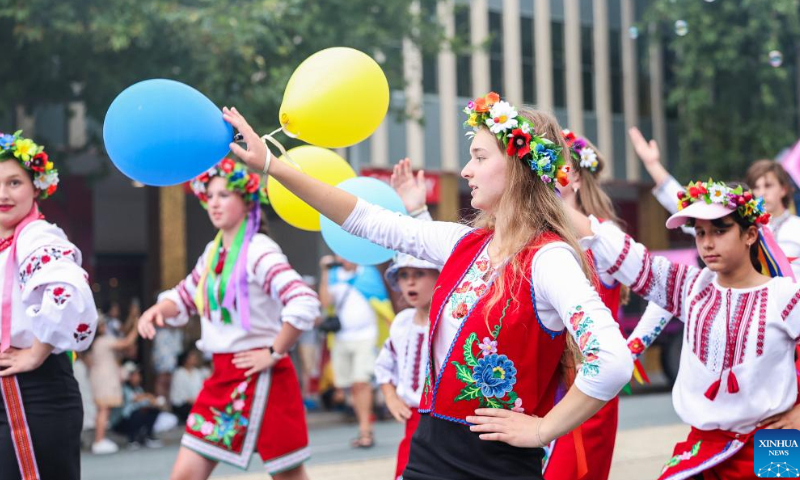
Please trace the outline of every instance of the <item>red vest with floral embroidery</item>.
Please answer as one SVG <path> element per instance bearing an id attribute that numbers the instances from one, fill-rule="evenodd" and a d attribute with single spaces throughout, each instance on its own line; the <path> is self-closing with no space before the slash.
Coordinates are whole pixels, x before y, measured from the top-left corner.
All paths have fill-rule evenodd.
<path id="1" fill-rule="evenodd" d="M 538 319 L 535 304 L 535 293 L 529 273 L 521 280 L 512 285 L 509 268 L 504 273 L 505 295 L 486 315 L 487 301 L 492 293 L 492 286 L 483 292 L 473 307 L 465 316 L 439 372 L 434 372 L 433 362 L 429 362 L 427 381 L 421 400 L 420 411 L 443 419 L 466 424 L 465 417 L 474 414 L 474 409 L 483 407 L 512 409 L 542 416 L 552 408 L 560 375 L 560 360 L 565 347 L 564 330 L 558 332 L 547 330 Z M 431 347 L 443 316 L 446 304 L 491 237 L 490 231 L 476 230 L 466 235 L 457 245 L 440 274 L 431 304 Z M 520 253 L 524 272 L 530 272 L 533 256 L 542 246 L 561 239 L 553 234 L 543 234 Z"/>

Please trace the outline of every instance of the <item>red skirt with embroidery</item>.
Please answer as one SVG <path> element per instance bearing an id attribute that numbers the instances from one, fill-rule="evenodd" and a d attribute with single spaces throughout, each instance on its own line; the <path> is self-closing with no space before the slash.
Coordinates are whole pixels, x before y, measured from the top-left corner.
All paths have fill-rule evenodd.
<path id="1" fill-rule="evenodd" d="M 658 480 L 676 480 L 689 479 L 699 475 L 704 479 L 711 480 L 723 479 L 728 480 L 747 480 L 755 478 L 754 469 L 754 431 L 748 434 L 739 434 L 721 430 L 705 431 L 692 428 L 686 441 L 678 443 L 674 449 L 673 456 L 664 467 Z"/>
<path id="2" fill-rule="evenodd" d="M 395 479 L 402 479 L 402 475 L 408 462 L 411 442 L 413 435 L 416 430 L 420 420 L 420 415 L 417 408 L 411 408 L 411 417 L 406 421 L 405 428 L 405 435 L 399 446 L 398 450 L 396 466 Z"/>
<path id="3" fill-rule="evenodd" d="M 257 450 L 270 475 L 299 466 L 310 457 L 306 421 L 300 388 L 293 365 L 288 357 L 281 360 L 270 370 L 248 377 L 244 377 L 245 370 L 236 368 L 232 362 L 233 354 L 213 354 L 213 374 L 204 384 L 188 418 L 182 445 L 212 460 L 224 462 L 246 470 L 253 452 Z"/>
<path id="4" fill-rule="evenodd" d="M 544 480 L 605 480 L 609 477 L 618 425 L 618 412 L 619 400 L 616 396 L 594 415 L 582 424 L 579 431 L 564 435 L 555 441 L 544 469 Z M 579 455 L 585 455 L 585 463 L 587 470 L 584 476 L 579 476 Z M 583 449 L 576 448 L 575 434 L 582 436 Z"/>

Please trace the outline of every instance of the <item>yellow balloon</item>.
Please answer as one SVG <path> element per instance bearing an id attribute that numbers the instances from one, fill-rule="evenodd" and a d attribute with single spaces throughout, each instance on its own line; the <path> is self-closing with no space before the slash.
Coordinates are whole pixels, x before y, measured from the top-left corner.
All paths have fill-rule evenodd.
<path id="1" fill-rule="evenodd" d="M 380 124 L 388 111 L 389 101 L 389 88 L 387 79 L 380 66 L 368 55 L 352 48 L 335 47 L 323 50 L 312 55 L 300 64 L 291 77 L 286 88 L 279 114 L 279 120 L 285 131 L 310 144 L 328 148 L 342 148 L 358 143 L 370 136 Z"/>
<path id="2" fill-rule="evenodd" d="M 307 145 L 294 148 L 287 152 L 293 161 L 307 174 L 330 185 L 336 185 L 345 180 L 356 177 L 356 173 L 346 161 L 332 150 Z M 320 214 L 306 203 L 298 198 L 279 182 L 270 176 L 267 187 L 268 195 L 271 205 L 279 216 L 285 221 L 296 228 L 309 231 L 320 231 Z M 285 157 L 280 158 L 285 161 Z"/>

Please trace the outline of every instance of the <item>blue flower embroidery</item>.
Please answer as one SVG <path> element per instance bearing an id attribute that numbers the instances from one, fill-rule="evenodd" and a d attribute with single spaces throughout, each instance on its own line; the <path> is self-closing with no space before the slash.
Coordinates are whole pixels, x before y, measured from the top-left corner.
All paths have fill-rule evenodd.
<path id="1" fill-rule="evenodd" d="M 508 359 L 506 355 L 491 354 L 478 360 L 478 362 L 473 371 L 473 379 L 481 390 L 483 396 L 489 398 L 493 397 L 502 398 L 513 389 L 513 386 L 516 382 L 516 375 L 517 371 L 512 361 Z"/>

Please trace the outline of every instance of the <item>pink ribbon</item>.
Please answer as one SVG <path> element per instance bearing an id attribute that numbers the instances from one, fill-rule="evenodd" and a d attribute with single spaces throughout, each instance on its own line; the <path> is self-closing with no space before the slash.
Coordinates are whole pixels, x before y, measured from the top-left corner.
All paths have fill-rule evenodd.
<path id="1" fill-rule="evenodd" d="M 247 331 L 251 329 L 249 302 L 249 295 L 247 281 L 247 274 L 246 270 L 249 245 L 253 237 L 258 231 L 260 227 L 260 211 L 258 202 L 254 202 L 253 206 L 248 216 L 246 229 L 244 238 L 236 260 L 236 264 L 233 273 L 233 285 L 228 285 L 222 304 L 228 311 L 232 311 L 235 305 L 238 312 L 241 325 Z"/>
<path id="2" fill-rule="evenodd" d="M 765 244 L 775 261 L 780 270 L 781 276 L 788 277 L 796 282 L 798 280 L 795 277 L 789 261 L 782 249 L 777 243 L 771 230 L 766 224 L 761 227 L 761 233 Z"/>
<path id="3" fill-rule="evenodd" d="M 33 221 L 37 220 L 40 216 L 37 204 L 34 202 L 33 206 L 29 213 L 17 224 L 9 251 L 9 256 L 6 262 L 2 296 L 1 319 L 1 327 L 2 337 L 0 340 L 0 354 L 8 349 L 11 343 L 11 330 L 12 300 L 14 284 L 14 275 L 17 273 L 16 250 L 17 239 L 24 228 Z"/>

